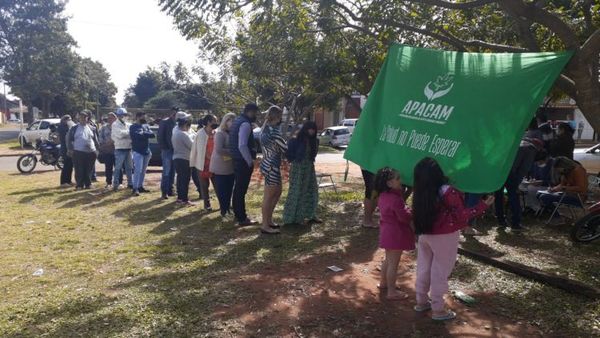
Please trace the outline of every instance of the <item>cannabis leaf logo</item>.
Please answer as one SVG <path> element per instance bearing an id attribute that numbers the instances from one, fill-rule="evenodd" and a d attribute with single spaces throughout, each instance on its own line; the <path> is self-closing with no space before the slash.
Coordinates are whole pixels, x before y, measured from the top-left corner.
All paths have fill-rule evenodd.
<path id="1" fill-rule="evenodd" d="M 450 74 L 447 74 L 442 76 L 438 76 L 435 81 L 430 81 L 426 86 L 424 90 L 425 95 L 429 101 L 442 97 L 449 93 L 453 87 L 454 76 Z"/>

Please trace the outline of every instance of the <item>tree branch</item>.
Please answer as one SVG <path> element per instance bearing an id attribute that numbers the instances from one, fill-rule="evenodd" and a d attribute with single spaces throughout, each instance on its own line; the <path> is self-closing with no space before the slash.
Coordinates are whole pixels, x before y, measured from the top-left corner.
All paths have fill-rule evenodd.
<path id="1" fill-rule="evenodd" d="M 464 2 L 453 2 L 437 0 L 409 0 L 406 2 L 421 3 L 449 9 L 458 10 L 472 9 L 474 8 L 481 7 L 488 4 L 499 2 L 498 0 L 476 0 Z"/>
<path id="2" fill-rule="evenodd" d="M 549 12 L 544 9 L 537 6 L 533 3 L 526 3 L 521 0 L 504 0 L 497 3 L 509 14 L 536 22 L 548 28 L 558 36 L 569 50 L 576 50 L 579 48 L 578 39 L 574 31 L 564 22 L 560 18 L 554 14 Z"/>
<path id="3" fill-rule="evenodd" d="M 555 83 L 556 86 L 576 101 L 577 101 L 577 91 L 576 86 L 574 81 L 567 76 L 563 74 L 561 74 L 557 79 Z"/>
<path id="4" fill-rule="evenodd" d="M 600 54 L 600 29 L 597 29 L 594 33 L 590 35 L 590 36 L 581 47 L 580 53 L 583 59 L 592 58 L 596 55 Z"/>

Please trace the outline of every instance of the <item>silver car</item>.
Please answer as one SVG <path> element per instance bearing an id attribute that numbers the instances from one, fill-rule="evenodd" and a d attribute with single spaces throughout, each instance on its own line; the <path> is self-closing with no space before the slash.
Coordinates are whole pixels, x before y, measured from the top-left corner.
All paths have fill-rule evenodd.
<path id="1" fill-rule="evenodd" d="M 18 139 L 21 146 L 25 146 L 33 144 L 40 139 L 48 139 L 50 132 L 50 127 L 53 125 L 57 126 L 60 122 L 60 119 L 43 119 L 34 122 L 25 129 L 21 130 Z"/>

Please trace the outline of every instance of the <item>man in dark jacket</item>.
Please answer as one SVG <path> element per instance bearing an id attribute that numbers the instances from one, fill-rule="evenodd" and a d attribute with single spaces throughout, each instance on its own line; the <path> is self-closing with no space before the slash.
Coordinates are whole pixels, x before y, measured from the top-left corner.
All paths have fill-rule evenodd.
<path id="1" fill-rule="evenodd" d="M 495 205 L 496 217 L 501 228 L 506 227 L 506 221 L 504 209 L 504 188 L 506 188 L 512 216 L 511 230 L 516 232 L 524 230 L 521 224 L 521 218 L 522 210 L 518 193 L 519 186 L 524 178 L 531 169 L 535 159 L 537 152 L 543 150 L 543 144 L 541 140 L 526 138 L 524 137 L 521 142 L 510 172 L 504 185 L 499 190 L 495 192 Z"/>
<path id="2" fill-rule="evenodd" d="M 245 226 L 259 224 L 256 221 L 249 219 L 246 211 L 245 198 L 251 179 L 254 167 L 254 161 L 256 157 L 256 152 L 255 143 L 252 131 L 252 123 L 255 122 L 259 110 L 256 104 L 251 103 L 246 105 L 243 112 L 233 123 L 229 131 L 230 137 L 229 143 L 230 151 L 234 166 L 235 183 L 233 193 L 233 203 L 234 214 L 239 226 Z"/>
<path id="3" fill-rule="evenodd" d="M 162 198 L 167 200 L 169 196 L 173 196 L 173 188 L 175 173 L 173 162 L 173 152 L 172 137 L 173 129 L 176 124 L 175 118 L 178 108 L 173 107 L 170 116 L 160 121 L 158 132 L 158 143 L 161 150 L 162 168 L 161 186 Z"/>
<path id="4" fill-rule="evenodd" d="M 64 188 L 69 187 L 73 185 L 72 180 L 73 164 L 72 159 L 67 153 L 67 145 L 66 141 L 67 135 L 69 130 L 74 124 L 70 115 L 64 115 L 61 119 L 59 126 L 57 128 L 57 132 L 59 136 L 61 149 L 60 148 L 60 153 L 63 158 L 63 167 L 61 170 L 60 182 L 60 186 Z"/>

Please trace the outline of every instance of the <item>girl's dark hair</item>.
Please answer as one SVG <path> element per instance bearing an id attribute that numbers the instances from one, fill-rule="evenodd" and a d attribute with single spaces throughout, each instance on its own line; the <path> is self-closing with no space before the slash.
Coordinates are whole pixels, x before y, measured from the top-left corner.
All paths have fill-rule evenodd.
<path id="1" fill-rule="evenodd" d="M 204 127 L 210 124 L 217 119 L 215 115 L 209 114 L 208 114 L 198 121 L 198 127 L 199 129 Z"/>
<path id="2" fill-rule="evenodd" d="M 302 126 L 300 130 L 297 135 L 297 140 L 303 142 L 308 141 L 310 146 L 312 158 L 316 157 L 318 150 L 318 146 L 317 135 L 318 127 L 314 121 L 306 121 Z M 309 135 L 307 131 L 311 129 L 315 130 L 315 134 L 312 136 Z"/>
<path id="3" fill-rule="evenodd" d="M 376 175 L 374 180 L 373 189 L 375 193 L 373 197 L 375 199 L 382 193 L 387 192 L 391 190 L 387 183 L 394 178 L 398 176 L 398 172 L 392 168 L 388 167 L 384 167 L 378 171 Z"/>
<path id="4" fill-rule="evenodd" d="M 568 134 L 572 135 L 574 132 L 573 128 L 567 123 L 561 123 L 558 125 L 558 129 L 560 129 L 564 132 Z"/>
<path id="5" fill-rule="evenodd" d="M 437 161 L 431 158 L 424 158 L 415 166 L 414 173 L 414 189 L 412 202 L 415 231 L 418 234 L 426 234 L 431 232 L 439 210 L 440 202 L 440 188 L 449 182 L 448 181 Z"/>

